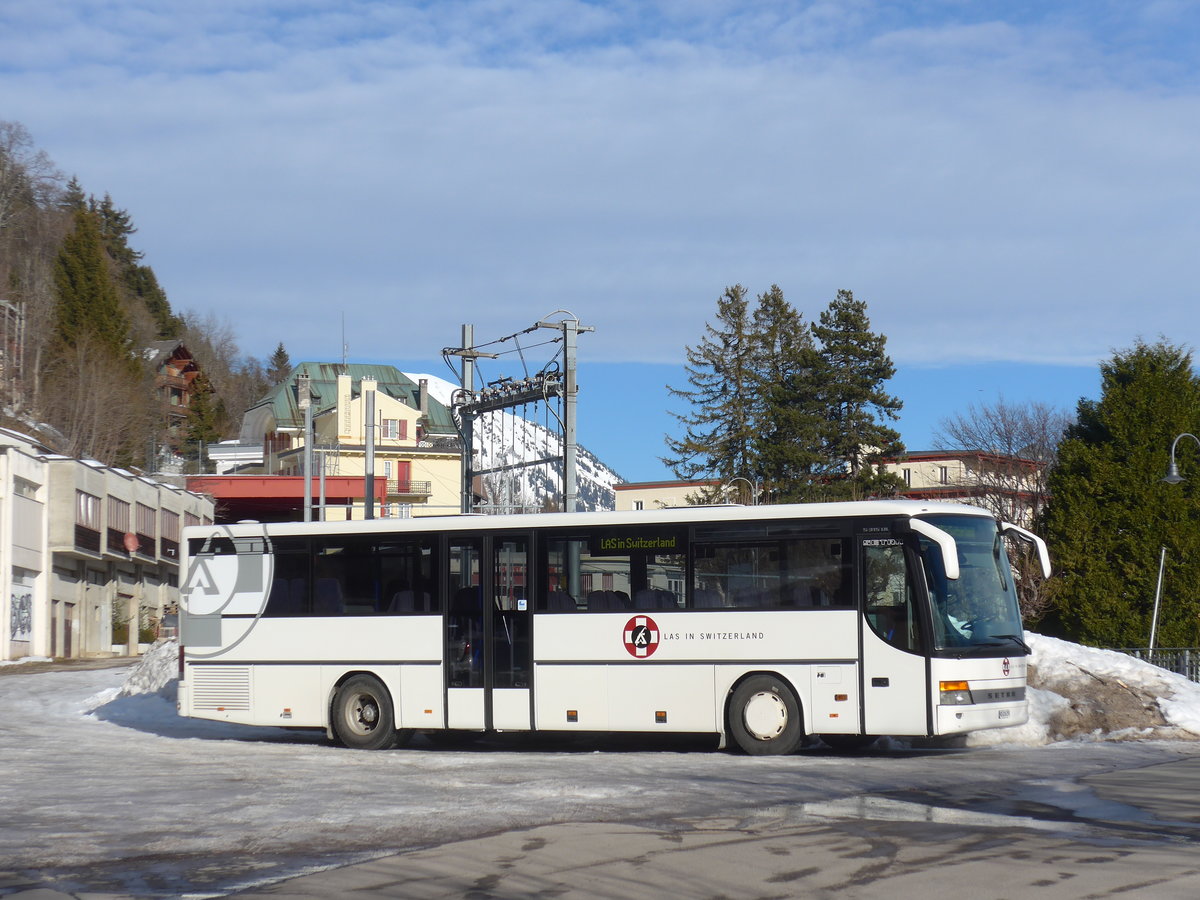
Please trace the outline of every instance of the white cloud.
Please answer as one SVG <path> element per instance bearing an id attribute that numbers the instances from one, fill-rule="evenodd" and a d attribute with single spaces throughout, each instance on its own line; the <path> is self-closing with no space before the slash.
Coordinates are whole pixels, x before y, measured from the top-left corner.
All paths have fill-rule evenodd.
<path id="1" fill-rule="evenodd" d="M 265 355 L 282 339 L 296 358 L 327 355 L 343 308 L 353 354 L 362 358 L 427 355 L 457 340 L 459 323 L 474 322 L 480 335 L 504 334 L 561 305 L 598 327 L 590 351 L 608 358 L 676 361 L 698 334 L 724 285 L 740 281 L 756 292 L 775 282 L 812 318 L 841 286 L 866 299 L 896 358 L 1091 360 L 1139 335 L 1195 333 L 1191 297 L 1200 195 L 1193 173 L 1200 100 L 1186 78 L 1147 84 L 1153 59 L 1134 62 L 1066 14 L 1046 24 L 952 14 L 955 4 L 926 4 L 924 18 L 893 22 L 874 4 L 465 2 L 424 5 L 310 2 L 175 4 L 57 0 L 0 11 L 0 117 L 21 120 L 63 169 L 130 210 L 141 230 L 135 239 L 179 308 L 214 309 L 232 318 L 248 351 Z"/>

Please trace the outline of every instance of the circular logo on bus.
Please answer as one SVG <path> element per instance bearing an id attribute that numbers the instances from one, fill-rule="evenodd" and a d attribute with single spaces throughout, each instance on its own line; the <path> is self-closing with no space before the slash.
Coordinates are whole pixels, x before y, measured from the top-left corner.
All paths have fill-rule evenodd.
<path id="1" fill-rule="evenodd" d="M 1006 657 L 1003 659 L 1002 666 L 1002 673 L 1004 676 L 1008 676 L 1011 670 L 1011 666 L 1010 659 Z"/>
<path id="2" fill-rule="evenodd" d="M 659 629 L 655 622 L 648 616 L 640 615 L 632 618 L 624 625 L 623 635 L 625 649 L 636 658 L 646 658 L 653 654 L 659 643 Z"/>

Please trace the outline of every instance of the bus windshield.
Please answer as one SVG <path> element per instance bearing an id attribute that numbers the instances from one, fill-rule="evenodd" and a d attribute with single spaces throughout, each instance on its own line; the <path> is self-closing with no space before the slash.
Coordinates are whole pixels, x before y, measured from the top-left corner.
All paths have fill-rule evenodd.
<path id="1" fill-rule="evenodd" d="M 925 536 L 920 537 L 921 555 L 931 598 L 935 650 L 953 650 L 1025 647 L 1022 637 L 1023 628 L 1010 566 L 998 527 L 993 520 L 980 517 L 945 515 L 929 515 L 920 518 L 950 534 L 956 541 L 960 567 L 959 579 L 947 579 L 939 545 Z"/>

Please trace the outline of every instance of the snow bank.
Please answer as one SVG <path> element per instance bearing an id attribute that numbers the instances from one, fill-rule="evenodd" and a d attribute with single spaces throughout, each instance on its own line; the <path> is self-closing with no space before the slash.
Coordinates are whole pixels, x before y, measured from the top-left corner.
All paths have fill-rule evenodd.
<path id="1" fill-rule="evenodd" d="M 170 694 L 172 700 L 177 685 L 179 644 L 177 639 L 164 639 L 155 642 L 130 670 L 119 692 L 119 696 L 130 696 L 159 693 Z"/>
<path id="2" fill-rule="evenodd" d="M 1023 744 L 1032 746 L 1066 740 L 1200 739 L 1200 685 L 1176 674 L 1118 651 L 1101 650 L 1027 632 L 1024 637 L 1033 650 L 1029 671 L 1030 720 L 1024 725 L 974 733 L 967 738 L 970 745 Z"/>

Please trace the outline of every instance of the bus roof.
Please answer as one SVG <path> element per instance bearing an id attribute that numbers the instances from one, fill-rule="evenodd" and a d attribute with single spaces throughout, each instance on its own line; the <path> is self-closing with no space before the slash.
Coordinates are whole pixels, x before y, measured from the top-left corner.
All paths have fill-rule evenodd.
<path id="1" fill-rule="evenodd" d="M 496 515 L 465 514 L 442 516 L 403 518 L 383 518 L 337 522 L 240 523 L 233 525 L 188 526 L 183 535 L 211 534 L 216 530 L 232 536 L 262 534 L 279 535 L 396 533 L 438 531 L 515 530 L 557 527 L 586 527 L 602 525 L 654 525 L 789 519 L 814 519 L 872 517 L 914 517 L 924 515 L 950 514 L 994 518 L 991 512 L 975 506 L 935 501 L 895 500 L 864 501 L 756 506 L 723 505 L 719 506 L 690 506 L 654 510 Z"/>

